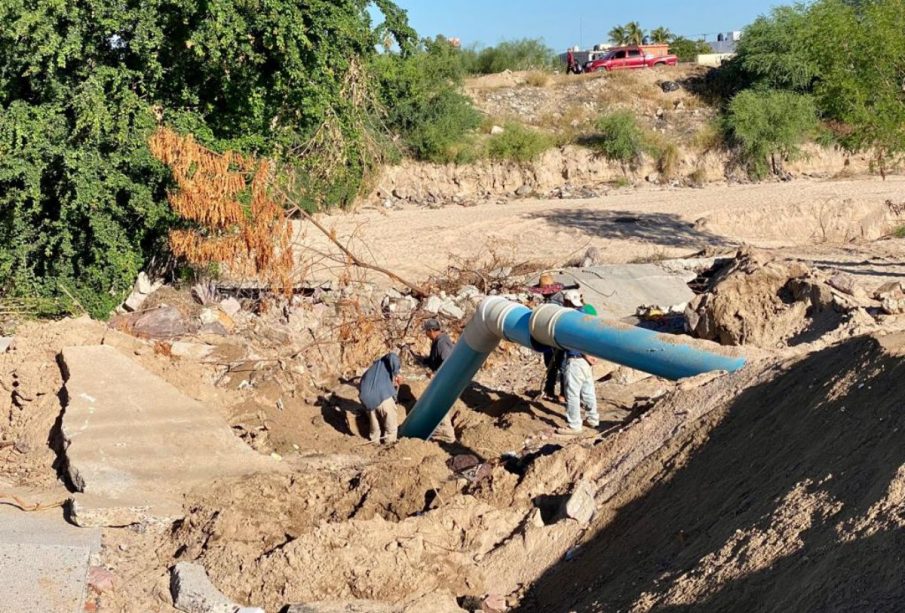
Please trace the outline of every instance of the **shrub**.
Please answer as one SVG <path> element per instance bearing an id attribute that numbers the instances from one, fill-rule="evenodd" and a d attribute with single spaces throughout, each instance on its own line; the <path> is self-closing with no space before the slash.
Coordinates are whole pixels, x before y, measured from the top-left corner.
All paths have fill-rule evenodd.
<path id="1" fill-rule="evenodd" d="M 94 316 L 105 316 L 130 288 L 136 274 L 161 246 L 164 233 L 175 222 L 165 197 L 171 179 L 165 167 L 151 157 L 147 141 L 159 121 L 191 129 L 204 145 L 220 150 L 228 147 L 286 159 L 304 151 L 298 162 L 317 204 L 345 204 L 353 200 L 379 152 L 370 74 L 364 69 L 384 36 L 393 37 L 405 55 L 412 51 L 414 35 L 401 11 L 389 0 L 374 1 L 386 20 L 378 29 L 372 28 L 368 0 L 331 0 L 251 2 L 154 2 L 11 0 L 0 5 L 0 297 L 43 297 L 65 309 L 77 302 Z"/>
<path id="2" fill-rule="evenodd" d="M 701 40 L 693 40 L 683 37 L 676 37 L 670 44 L 669 49 L 670 53 L 675 54 L 680 62 L 691 62 L 696 61 L 697 55 L 713 53 L 711 47 L 705 42 Z"/>
<path id="3" fill-rule="evenodd" d="M 742 158 L 753 177 L 761 177 L 768 173 L 767 160 L 773 173 L 778 173 L 781 168 L 781 159 L 777 161 L 777 154 L 782 158 L 790 158 L 798 154 L 800 143 L 813 133 L 818 124 L 814 102 L 810 96 L 775 90 L 761 91 L 746 90 L 734 97 L 729 106 L 726 125 L 739 149 Z"/>
<path id="4" fill-rule="evenodd" d="M 597 120 L 596 127 L 599 134 L 589 142 L 591 146 L 611 161 L 617 161 L 624 165 L 635 166 L 638 162 L 647 145 L 644 132 L 631 112 L 623 110 L 603 115 Z"/>
<path id="5" fill-rule="evenodd" d="M 502 72 L 506 70 L 516 71 L 525 70 L 549 70 L 555 67 L 559 67 L 559 61 L 554 51 L 550 48 L 540 39 L 525 39 L 502 42 L 494 46 L 481 49 L 471 49 L 463 51 L 463 60 L 468 71 L 473 74 L 492 74 Z"/>
<path id="6" fill-rule="evenodd" d="M 487 152 L 492 159 L 526 163 L 534 160 L 555 144 L 553 139 L 548 135 L 515 123 L 507 123 L 503 133 L 491 136 L 487 145 Z"/>
<path id="7" fill-rule="evenodd" d="M 536 70 L 527 74 L 525 81 L 527 85 L 535 87 L 544 87 L 550 82 L 550 74 L 546 72 Z"/>
<path id="8" fill-rule="evenodd" d="M 468 98 L 459 91 L 465 71 L 459 50 L 441 37 L 435 39 L 425 39 L 419 47 L 407 56 L 387 53 L 374 58 L 372 67 L 378 81 L 382 105 L 385 110 L 386 127 L 401 137 L 407 153 L 418 159 L 441 163 L 460 160 L 460 152 L 468 148 L 469 133 L 481 124 L 481 116 Z"/>
<path id="9" fill-rule="evenodd" d="M 676 177 L 678 173 L 681 160 L 680 150 L 676 144 L 671 142 L 667 142 L 659 146 L 656 151 L 657 155 L 656 166 L 662 180 L 668 181 Z"/>

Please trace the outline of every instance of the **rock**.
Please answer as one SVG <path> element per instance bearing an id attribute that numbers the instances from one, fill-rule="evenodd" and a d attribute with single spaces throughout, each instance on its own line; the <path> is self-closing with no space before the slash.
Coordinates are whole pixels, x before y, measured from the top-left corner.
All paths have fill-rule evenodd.
<path id="1" fill-rule="evenodd" d="M 440 310 L 444 303 L 443 299 L 438 296 L 430 296 L 423 302 L 422 307 L 426 312 L 436 315 L 440 312 Z"/>
<path id="2" fill-rule="evenodd" d="M 505 130 L 502 126 L 494 125 L 491 127 L 490 134 L 493 135 L 497 135 L 502 134 L 506 131 Z"/>
<path id="3" fill-rule="evenodd" d="M 660 107 L 658 107 L 655 112 L 655 116 L 659 119 L 663 117 L 665 113 L 664 109 Z"/>
<path id="4" fill-rule="evenodd" d="M 177 357 L 198 360 L 202 360 L 210 355 L 213 351 L 214 347 L 206 344 L 180 341 L 176 341 L 170 344 L 170 354 Z"/>
<path id="5" fill-rule="evenodd" d="M 392 190 L 392 195 L 396 198 L 401 200 L 405 200 L 410 196 L 409 192 L 402 187 L 398 186 Z"/>
<path id="6" fill-rule="evenodd" d="M 212 324 L 218 321 L 218 316 L 215 310 L 210 308 L 206 308 L 201 311 L 199 316 L 201 323 L 205 325 Z"/>
<path id="7" fill-rule="evenodd" d="M 189 329 L 186 321 L 179 310 L 174 307 L 162 306 L 142 314 L 136 318 L 132 326 L 133 333 L 137 336 L 159 340 L 164 340 L 177 337 L 187 333 Z"/>
<path id="8" fill-rule="evenodd" d="M 138 310 L 147 298 L 147 295 L 134 290 L 122 304 L 126 311 L 133 312 Z"/>
<path id="9" fill-rule="evenodd" d="M 679 90 L 681 86 L 677 82 L 673 81 L 664 81 L 660 83 L 660 87 L 663 92 L 667 93 Z"/>
<path id="10" fill-rule="evenodd" d="M 90 589 L 99 594 L 102 594 L 113 590 L 115 586 L 115 575 L 105 568 L 101 566 L 90 566 L 87 576 L 87 583 Z"/>
<path id="11" fill-rule="evenodd" d="M 685 104 L 683 100 L 678 100 L 674 102 L 673 107 L 674 105 L 674 110 L 682 110 L 685 108 Z"/>
<path id="12" fill-rule="evenodd" d="M 251 607 L 246 607 L 234 603 L 217 589 L 211 582 L 205 570 L 201 565 L 185 562 L 179 562 L 172 568 L 170 586 L 175 608 L 188 613 L 264 613 L 263 609 Z"/>
<path id="13" fill-rule="evenodd" d="M 143 271 L 138 274 L 138 276 L 134 286 L 135 291 L 141 294 L 147 295 L 152 293 L 152 285 L 151 281 L 146 272 Z"/>
<path id="14" fill-rule="evenodd" d="M 233 317 L 242 310 L 241 304 L 235 297 L 230 297 L 223 300 L 219 303 L 220 308 L 227 316 Z"/>
<path id="15" fill-rule="evenodd" d="M 519 197 L 527 197 L 533 193 L 533 189 L 529 186 L 527 184 L 523 184 L 515 191 L 515 195 Z"/>
<path id="16" fill-rule="evenodd" d="M 660 175 L 658 172 L 654 171 L 649 174 L 645 177 L 645 180 L 650 183 L 658 183 L 660 180 Z"/>
<path id="17" fill-rule="evenodd" d="M 450 300 L 442 303 L 438 312 L 440 314 L 453 319 L 461 319 L 465 317 L 465 311 L 454 302 Z"/>
<path id="18" fill-rule="evenodd" d="M 10 337 L 0 336 L 0 354 L 7 352 L 13 345 L 14 337 Z"/>
<path id="19" fill-rule="evenodd" d="M 506 599 L 504 596 L 497 594 L 489 594 L 482 600 L 480 612 L 485 613 L 504 613 L 509 610 Z"/>
<path id="20" fill-rule="evenodd" d="M 829 286 L 839 291 L 854 297 L 862 298 L 866 297 L 866 291 L 858 285 L 854 277 L 844 273 L 837 273 L 830 278 L 827 282 Z"/>
<path id="21" fill-rule="evenodd" d="M 479 458 L 472 454 L 466 453 L 456 455 L 447 460 L 447 466 L 453 471 L 459 473 L 473 468 L 481 463 Z"/>
<path id="22" fill-rule="evenodd" d="M 202 325 L 198 330 L 199 334 L 209 334 L 221 336 L 226 336 L 230 333 L 223 325 L 223 324 L 218 321 L 213 323 L 209 324 Z"/>
<path id="23" fill-rule="evenodd" d="M 461 287 L 458 293 L 457 292 L 457 297 L 464 299 L 470 299 L 479 296 L 481 293 L 477 287 L 473 285 L 466 285 Z"/>
<path id="24" fill-rule="evenodd" d="M 560 509 L 560 518 L 572 518 L 582 524 L 587 524 L 595 513 L 596 509 L 596 503 L 594 499 L 594 491 L 591 485 L 585 480 L 581 479 L 576 484 L 572 492 L 565 501 Z"/>

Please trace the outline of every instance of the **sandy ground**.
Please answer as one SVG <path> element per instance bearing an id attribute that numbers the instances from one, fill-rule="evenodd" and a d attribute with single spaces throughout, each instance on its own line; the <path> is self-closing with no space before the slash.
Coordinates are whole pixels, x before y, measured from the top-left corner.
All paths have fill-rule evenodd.
<path id="1" fill-rule="evenodd" d="M 440 209 L 412 208 L 385 211 L 369 207 L 354 213 L 325 216 L 323 221 L 360 255 L 414 280 L 443 271 L 452 259 L 480 256 L 494 250 L 517 261 L 540 261 L 556 267 L 590 246 L 597 246 L 604 262 L 619 263 L 637 260 L 679 257 L 705 249 L 726 249 L 743 243 L 768 248 L 821 244 L 835 244 L 880 238 L 896 223 L 886 201 L 905 202 L 905 178 L 897 177 L 883 181 L 878 178 L 712 186 L 701 189 L 628 189 L 590 200 L 550 200 L 528 199 L 466 207 L 450 205 Z M 302 243 L 325 249 L 325 240 L 310 230 L 303 234 Z"/>

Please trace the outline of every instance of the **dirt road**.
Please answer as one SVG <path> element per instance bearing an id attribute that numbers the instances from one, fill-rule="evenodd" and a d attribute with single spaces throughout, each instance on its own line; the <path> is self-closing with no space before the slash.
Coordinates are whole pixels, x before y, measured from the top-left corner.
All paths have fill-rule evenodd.
<path id="1" fill-rule="evenodd" d="M 444 269 L 451 258 L 475 256 L 492 249 L 518 260 L 538 260 L 555 267 L 590 246 L 597 246 L 604 261 L 617 263 L 646 258 L 677 257 L 708 247 L 729 247 L 742 243 L 771 248 L 822 243 L 841 243 L 881 237 L 898 223 L 886 201 L 905 202 L 905 178 L 895 177 L 882 182 L 879 178 L 713 186 L 702 189 L 645 188 L 613 191 L 607 196 L 586 200 L 518 200 L 503 204 L 486 204 L 467 208 L 450 204 L 442 209 L 414 208 L 387 211 L 367 208 L 354 213 L 325 216 L 323 220 L 351 245 L 356 252 L 403 275 L 417 280 Z M 324 249 L 324 241 L 309 230 L 306 243 Z"/>

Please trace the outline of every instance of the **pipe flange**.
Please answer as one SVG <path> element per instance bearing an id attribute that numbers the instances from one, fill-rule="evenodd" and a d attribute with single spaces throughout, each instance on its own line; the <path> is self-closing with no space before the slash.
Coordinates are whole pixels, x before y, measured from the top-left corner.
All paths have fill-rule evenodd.
<path id="1" fill-rule="evenodd" d="M 531 337 L 540 343 L 546 346 L 562 349 L 564 348 L 555 341 L 555 330 L 558 319 L 565 313 L 570 310 L 554 304 L 544 304 L 534 310 L 529 322 L 529 328 Z"/>

